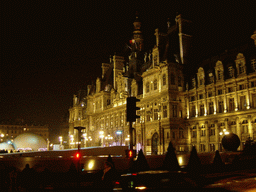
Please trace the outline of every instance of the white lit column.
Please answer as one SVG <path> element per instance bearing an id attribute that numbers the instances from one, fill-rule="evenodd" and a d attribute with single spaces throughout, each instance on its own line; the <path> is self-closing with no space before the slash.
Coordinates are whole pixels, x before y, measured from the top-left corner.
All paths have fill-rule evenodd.
<path id="1" fill-rule="evenodd" d="M 209 152 L 209 132 L 208 121 L 206 121 L 205 123 L 206 137 L 206 141 L 205 139 L 206 143 L 206 152 Z"/>
<path id="2" fill-rule="evenodd" d="M 192 140 L 191 138 L 192 134 L 191 136 L 191 131 L 192 131 L 190 127 L 188 127 L 188 147 L 189 147 L 188 151 L 191 151 L 191 141 L 192 143 L 191 139 Z"/>
<path id="3" fill-rule="evenodd" d="M 251 115 L 248 115 L 248 126 L 249 138 L 250 136 L 253 140 L 253 135 L 252 122 Z"/>
<path id="4" fill-rule="evenodd" d="M 215 150 L 219 150 L 219 137 L 220 139 L 219 130 L 218 121 L 215 121 L 215 135 L 216 145 Z"/>
<path id="5" fill-rule="evenodd" d="M 236 132 L 238 137 L 239 137 L 240 141 L 242 141 L 241 132 L 241 123 L 239 121 L 239 117 L 237 117 L 236 120 L 236 128 L 237 126 L 236 130 L 237 128 Z M 240 142 L 240 151 L 242 148 L 242 142 Z"/>
<path id="6" fill-rule="evenodd" d="M 250 109 L 250 100 L 249 87 L 248 81 L 247 79 L 246 86 L 247 92 L 246 93 L 247 107 L 247 109 Z"/>
<path id="7" fill-rule="evenodd" d="M 197 132 L 197 150 L 199 153 L 200 149 L 200 138 L 201 140 L 200 131 L 199 125 L 197 122 L 196 126 Z"/>
<path id="8" fill-rule="evenodd" d="M 226 89 L 226 85 L 224 88 L 224 113 L 227 113 L 227 100 Z"/>

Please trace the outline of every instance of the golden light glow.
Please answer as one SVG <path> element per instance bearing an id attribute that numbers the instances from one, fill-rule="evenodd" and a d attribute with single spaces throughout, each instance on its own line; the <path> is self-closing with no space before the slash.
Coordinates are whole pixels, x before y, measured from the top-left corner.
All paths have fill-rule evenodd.
<path id="1" fill-rule="evenodd" d="M 147 188 L 144 186 L 138 186 L 136 187 L 135 188 L 135 189 L 140 190 L 145 190 Z"/>
<path id="2" fill-rule="evenodd" d="M 90 162 L 88 164 L 88 169 L 91 170 L 94 166 L 95 163 L 94 160 L 90 160 Z"/>

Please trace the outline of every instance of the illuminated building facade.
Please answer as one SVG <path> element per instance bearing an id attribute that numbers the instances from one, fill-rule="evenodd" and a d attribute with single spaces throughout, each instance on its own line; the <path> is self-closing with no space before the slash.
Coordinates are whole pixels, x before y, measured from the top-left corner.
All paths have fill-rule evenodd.
<path id="1" fill-rule="evenodd" d="M 130 48 L 131 52 L 127 60 L 123 57 L 115 55 L 110 58 L 110 63 L 102 63 L 102 77 L 97 79 L 95 85 L 87 85 L 87 92 L 81 91 L 73 99 L 73 106 L 69 111 L 69 126 L 70 148 L 75 147 L 77 140 L 76 126 L 85 126 L 83 146 L 129 145 L 129 126 L 126 120 L 126 98 L 130 96 L 137 97 L 141 101 L 137 104 L 141 109 L 137 114 L 141 116 L 133 125 L 136 132 L 136 150 L 142 149 L 147 154 L 162 154 L 166 152 L 170 140 L 177 151 L 190 151 L 192 146 L 196 146 L 198 151 L 203 152 L 221 150 L 221 135 L 230 132 L 237 133 L 243 144 L 248 137 L 256 138 L 256 71 L 255 43 L 252 42 L 246 45 L 224 53 L 202 62 L 195 76 L 191 77 L 187 67 L 193 57 L 191 43 L 193 30 L 191 21 L 183 19 L 180 14 L 175 18 L 176 24 L 172 27 L 168 21 L 166 33 L 160 33 L 158 29 L 155 30 L 156 44 L 152 50 L 148 52 L 143 51 L 143 38 L 141 30 L 141 24 L 137 17 L 134 23 L 134 30 Z M 255 32 L 251 37 L 255 42 L 256 37 Z"/>

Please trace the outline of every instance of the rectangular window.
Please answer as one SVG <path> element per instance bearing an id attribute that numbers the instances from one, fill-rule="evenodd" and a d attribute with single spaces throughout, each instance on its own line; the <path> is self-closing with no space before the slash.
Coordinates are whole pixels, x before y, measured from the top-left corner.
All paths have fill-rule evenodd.
<path id="1" fill-rule="evenodd" d="M 223 101 L 219 101 L 219 113 L 223 113 L 224 110 Z"/>
<path id="2" fill-rule="evenodd" d="M 164 105 L 163 108 L 163 118 L 166 118 L 167 116 L 167 105 Z"/>
<path id="3" fill-rule="evenodd" d="M 197 132 L 198 131 L 194 130 L 192 132 L 192 138 L 196 138 L 197 136 Z"/>
<path id="4" fill-rule="evenodd" d="M 147 111 L 146 120 L 149 121 L 150 121 L 150 111 Z"/>
<path id="5" fill-rule="evenodd" d="M 173 117 L 177 117 L 177 105 L 173 105 Z"/>
<path id="6" fill-rule="evenodd" d="M 200 116 L 204 116 L 204 104 L 201 104 L 200 107 Z"/>
<path id="7" fill-rule="evenodd" d="M 180 139 L 184 138 L 184 136 L 183 129 L 179 129 L 179 137 Z"/>
<path id="8" fill-rule="evenodd" d="M 213 151 L 214 153 L 215 149 L 215 145 L 214 144 L 210 144 L 210 151 Z"/>
<path id="9" fill-rule="evenodd" d="M 251 87 L 255 87 L 256 85 L 256 84 L 253 80 L 251 83 Z"/>
<path id="10" fill-rule="evenodd" d="M 201 132 L 201 136 L 205 136 L 205 129 L 202 129 Z"/>
<path id="11" fill-rule="evenodd" d="M 229 94 L 231 92 L 233 92 L 233 87 L 229 87 L 228 90 Z"/>
<path id="12" fill-rule="evenodd" d="M 200 94 L 199 97 L 199 99 L 203 99 L 203 94 Z"/>
<path id="13" fill-rule="evenodd" d="M 240 84 L 242 85 L 239 85 L 239 90 L 241 90 L 245 89 L 245 88 L 244 84 Z"/>
<path id="14" fill-rule="evenodd" d="M 195 113 L 196 115 L 195 110 L 195 105 L 192 105 L 191 108 L 191 117 L 195 117 Z"/>
<path id="15" fill-rule="evenodd" d="M 210 130 L 210 134 L 211 136 L 215 135 L 215 128 L 211 128 Z"/>
<path id="16" fill-rule="evenodd" d="M 230 98 L 229 101 L 229 112 L 235 111 L 233 110 L 235 109 L 234 102 L 234 98 Z"/>
<path id="17" fill-rule="evenodd" d="M 252 94 L 252 107 L 255 108 L 256 108 L 256 94 Z"/>
<path id="18" fill-rule="evenodd" d="M 191 103 L 193 101 L 195 101 L 195 96 L 191 96 L 190 99 Z"/>
<path id="19" fill-rule="evenodd" d="M 205 144 L 200 144 L 200 150 L 201 152 L 205 152 Z"/>
<path id="20" fill-rule="evenodd" d="M 245 96 L 241 96 L 240 99 L 240 106 L 241 110 L 245 110 L 246 108 L 246 101 Z"/>
<path id="21" fill-rule="evenodd" d="M 212 92 L 209 92 L 208 95 L 208 97 L 212 97 Z"/>
<path id="22" fill-rule="evenodd" d="M 214 107 L 213 102 L 210 102 L 209 105 L 209 114 L 213 114 L 214 112 Z"/>
<path id="23" fill-rule="evenodd" d="M 154 120 L 158 120 L 158 109 L 154 109 Z"/>
<path id="24" fill-rule="evenodd" d="M 222 93 L 222 89 L 219 89 L 218 91 L 218 95 L 221 95 Z"/>

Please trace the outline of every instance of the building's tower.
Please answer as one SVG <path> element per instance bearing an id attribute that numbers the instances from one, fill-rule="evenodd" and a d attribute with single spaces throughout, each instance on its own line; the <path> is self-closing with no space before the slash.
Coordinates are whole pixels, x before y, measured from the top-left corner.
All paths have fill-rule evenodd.
<path id="1" fill-rule="evenodd" d="M 192 22 L 188 20 L 183 19 L 181 14 L 180 14 L 176 16 L 176 22 L 178 27 L 179 35 L 179 41 L 180 51 L 181 63 L 183 64 L 187 64 L 189 60 L 191 51 L 192 35 L 192 30 L 191 26 Z"/>
<path id="2" fill-rule="evenodd" d="M 132 40 L 130 40 L 131 45 L 132 47 L 132 51 L 134 52 L 138 52 L 143 50 L 143 38 L 141 30 L 141 23 L 138 18 L 138 13 L 136 13 L 136 18 L 133 24 L 134 26 L 133 36 Z"/>

